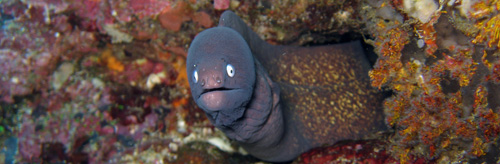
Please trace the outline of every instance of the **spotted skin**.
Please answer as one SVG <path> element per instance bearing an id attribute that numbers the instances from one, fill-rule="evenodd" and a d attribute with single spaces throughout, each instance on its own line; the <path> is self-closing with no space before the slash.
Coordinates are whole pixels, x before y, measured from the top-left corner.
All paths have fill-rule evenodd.
<path id="1" fill-rule="evenodd" d="M 381 106 L 383 95 L 375 89 L 371 88 L 368 73 L 370 66 L 363 52 L 359 42 L 355 42 L 324 46 L 311 47 L 281 46 L 270 45 L 258 37 L 240 18 L 230 11 L 222 13 L 218 27 L 202 32 L 203 36 L 196 37 L 188 52 L 187 69 L 190 80 L 191 90 L 197 104 L 206 112 L 209 119 L 231 139 L 236 141 L 253 156 L 266 161 L 275 162 L 283 162 L 292 160 L 307 150 L 320 146 L 333 144 L 339 140 L 352 139 L 361 139 L 369 134 L 380 131 L 385 130 L 384 118 Z M 208 92 L 200 84 L 192 82 L 192 71 L 202 68 L 206 71 L 200 76 L 207 77 L 219 77 L 232 83 L 223 82 L 221 89 L 227 84 L 232 86 L 228 88 L 247 88 L 243 95 L 231 96 L 234 101 L 245 103 L 236 105 L 228 103 L 231 108 L 227 108 L 224 104 L 217 104 L 216 108 L 210 108 L 205 105 L 213 102 L 206 99 L 195 99 Z M 239 64 L 254 65 L 252 69 L 248 66 L 236 69 L 236 76 L 240 70 L 247 74 L 255 73 L 254 79 L 239 78 L 235 79 L 223 76 L 223 69 L 216 70 L 202 65 L 212 65 L 219 61 L 205 56 L 205 50 L 208 46 L 218 58 L 236 59 Z M 225 41 L 232 40 L 223 45 L 200 46 L 213 43 L 219 40 Z M 220 117 L 212 117 L 218 113 L 225 113 L 230 119 L 229 121 Z M 240 56 L 248 55 L 250 50 L 253 60 L 244 59 Z M 224 96 L 213 96 L 214 100 L 226 101 Z M 233 111 L 244 111 L 243 115 L 232 115 Z M 234 53 L 224 54 L 226 50 Z M 254 84 L 252 88 L 248 87 L 250 83 Z M 216 90 L 223 93 L 227 90 Z M 247 44 L 241 46 L 242 41 Z M 217 65 L 218 69 L 223 65 Z"/>
<path id="2" fill-rule="evenodd" d="M 326 143 L 325 141 L 335 141 L 347 139 L 358 139 L 368 132 L 373 132 L 384 127 L 383 121 L 383 115 L 380 109 L 383 96 L 376 90 L 370 87 L 367 73 L 368 65 L 367 61 L 362 60 L 361 46 L 358 42 L 320 47 L 299 48 L 273 59 L 268 60 L 267 67 L 272 79 L 281 87 L 281 102 L 290 112 L 290 117 L 294 119 L 299 130 L 310 143 L 314 147 L 320 146 Z"/>

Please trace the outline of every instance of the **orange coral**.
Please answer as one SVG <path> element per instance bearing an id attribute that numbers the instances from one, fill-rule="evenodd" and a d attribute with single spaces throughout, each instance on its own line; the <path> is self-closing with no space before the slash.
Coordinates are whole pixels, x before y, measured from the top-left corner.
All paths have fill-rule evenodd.
<path id="1" fill-rule="evenodd" d="M 479 31 L 480 32 L 472 42 L 475 43 L 481 43 L 486 42 L 488 47 L 492 47 L 495 46 L 500 47 L 500 14 L 499 14 L 486 21 L 482 21 L 477 23 L 475 26 L 480 29 L 484 29 Z"/>
<path id="2" fill-rule="evenodd" d="M 113 71 L 122 72 L 124 69 L 124 65 L 112 54 L 112 50 L 108 48 L 108 49 L 103 50 L 102 54 L 101 52 L 100 62 L 107 66 L 107 68 L 113 70 Z"/>
<path id="3" fill-rule="evenodd" d="M 186 68 L 186 66 L 185 59 L 181 57 L 177 57 L 176 60 L 177 61 L 173 63 L 173 67 L 177 70 L 178 70 L 179 74 L 175 80 L 176 84 L 178 84 L 182 86 L 188 87 L 189 85 L 187 77 Z"/>
<path id="4" fill-rule="evenodd" d="M 434 53 L 438 48 L 436 43 L 436 39 L 437 35 L 435 29 L 433 25 L 433 21 L 428 22 L 430 23 L 421 24 L 417 24 L 415 27 L 415 31 L 419 36 L 422 40 L 423 39 L 426 44 L 427 45 L 426 50 L 427 55 L 433 55 Z"/>
<path id="5" fill-rule="evenodd" d="M 460 86 L 467 86 L 475 73 L 478 64 L 474 62 L 470 53 L 472 53 L 469 51 L 464 50 L 466 51 L 460 51 L 455 57 L 447 56 L 449 55 L 444 55 L 445 59 L 444 60 L 440 60 L 440 64 L 446 65 L 451 74 L 451 77 L 455 78 L 459 78 L 458 79 Z"/>
<path id="6" fill-rule="evenodd" d="M 475 139 L 474 137 L 472 152 L 470 153 L 476 156 L 481 156 L 485 154 L 484 150 L 485 145 L 482 140 L 478 137 L 476 137 Z"/>
<path id="7" fill-rule="evenodd" d="M 481 29 L 475 38 L 472 42 L 475 43 L 485 43 L 489 47 L 495 46 L 500 47 L 500 14 L 497 12 L 500 8 L 500 1 L 497 0 L 487 1 L 486 2 L 482 1 L 475 4 L 473 6 L 474 11 L 471 13 L 471 17 L 478 20 L 474 26 L 479 29 Z M 494 15 L 488 19 L 481 19 L 483 18 L 487 18 L 491 16 L 489 15 Z"/>
<path id="8" fill-rule="evenodd" d="M 379 57 L 373 69 L 369 74 L 372 81 L 372 86 L 377 87 L 387 86 L 395 92 L 393 96 L 385 100 L 384 105 L 386 109 L 386 120 L 388 124 L 396 129 L 394 140 L 390 145 L 395 156 L 399 157 L 401 163 L 405 163 L 414 155 L 424 156 L 429 159 L 439 157 L 449 149 L 459 147 L 473 156 L 480 156 L 485 154 L 489 145 L 500 135 L 500 112 L 491 109 L 488 104 L 487 88 L 484 83 L 489 81 L 500 82 L 500 60 L 488 61 L 485 54 L 480 62 L 474 60 L 475 48 L 458 46 L 453 48 L 439 46 L 436 42 L 438 32 L 434 26 L 440 16 L 438 13 L 428 23 L 422 24 L 409 21 L 401 25 L 380 21 L 374 25 L 375 41 L 372 42 Z M 486 7 L 487 9 L 471 14 L 476 21 L 476 27 L 481 29 L 479 33 L 468 33 L 471 37 L 475 38 L 474 43 L 487 43 L 489 47 L 498 46 L 500 39 L 500 16 L 496 15 L 500 6 L 499 0 L 478 3 L 475 7 Z M 412 32 L 426 44 L 425 59 L 416 59 L 411 56 L 403 63 L 401 59 L 403 47 L 410 42 Z M 483 63 L 489 70 L 479 84 L 471 82 L 473 77 L 480 76 L 475 73 Z M 444 86 L 443 82 L 451 81 L 446 78 L 448 77 L 459 84 L 455 87 Z M 463 104 L 470 96 L 474 96 L 474 104 Z M 392 1 L 392 5 L 396 7 L 402 1 Z M 469 96 L 465 91 L 472 90 L 474 94 Z M 436 54 L 440 48 L 447 53 Z M 415 147 L 419 147 L 421 151 L 415 150 Z M 468 89 L 463 87 L 473 87 Z M 447 89 L 446 93 L 442 89 Z"/>
<path id="9" fill-rule="evenodd" d="M 180 98 L 173 100 L 172 105 L 174 108 L 182 107 L 186 105 L 188 101 L 187 98 Z"/>
<path id="10" fill-rule="evenodd" d="M 372 80 L 372 85 L 379 88 L 383 85 L 387 83 L 391 77 L 399 74 L 401 70 L 402 66 L 400 60 L 401 54 L 401 50 L 405 47 L 403 46 L 409 42 L 408 35 L 403 29 L 399 28 L 394 28 L 387 31 L 386 36 L 380 36 L 375 40 L 376 50 L 381 55 L 377 62 L 376 66 L 373 70 L 369 72 L 369 75 Z"/>

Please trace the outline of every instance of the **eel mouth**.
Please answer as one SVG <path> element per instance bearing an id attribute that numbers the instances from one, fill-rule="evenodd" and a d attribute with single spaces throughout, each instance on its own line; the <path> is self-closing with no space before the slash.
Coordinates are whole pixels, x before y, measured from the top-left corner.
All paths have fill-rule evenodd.
<path id="1" fill-rule="evenodd" d="M 212 112 L 231 108 L 235 101 L 242 90 L 237 88 L 232 88 L 221 87 L 217 88 L 203 89 L 201 93 L 198 98 L 198 105 L 200 105 L 205 109 Z"/>
<path id="2" fill-rule="evenodd" d="M 232 88 L 221 87 L 217 88 L 203 89 L 197 100 L 195 100 L 199 107 L 201 108 L 208 114 L 212 121 L 214 121 L 215 125 L 228 125 L 241 117 L 245 107 L 248 103 L 253 92 L 251 92 L 244 88 Z"/>
<path id="3" fill-rule="evenodd" d="M 213 88 L 207 89 L 203 89 L 200 95 L 200 97 L 204 94 L 206 93 L 218 91 L 226 91 L 235 90 L 233 89 L 224 87 L 220 87 L 218 88 Z"/>

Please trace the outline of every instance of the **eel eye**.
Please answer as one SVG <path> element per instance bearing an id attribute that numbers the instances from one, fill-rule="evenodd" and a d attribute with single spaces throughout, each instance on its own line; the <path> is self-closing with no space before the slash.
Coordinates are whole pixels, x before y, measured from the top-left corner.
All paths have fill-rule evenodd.
<path id="1" fill-rule="evenodd" d="M 198 81 L 198 74 L 196 69 L 193 73 L 193 77 L 194 83 L 197 83 Z"/>
<path id="2" fill-rule="evenodd" d="M 229 63 L 226 67 L 227 73 L 229 77 L 233 77 L 235 74 L 234 67 L 230 64 Z"/>

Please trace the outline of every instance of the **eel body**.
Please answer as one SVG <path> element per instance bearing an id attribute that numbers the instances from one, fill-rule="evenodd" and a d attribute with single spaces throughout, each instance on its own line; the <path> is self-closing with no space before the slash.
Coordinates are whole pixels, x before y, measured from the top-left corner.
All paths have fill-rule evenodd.
<path id="1" fill-rule="evenodd" d="M 187 65 L 187 71 L 193 97 L 198 106 L 205 111 L 210 121 L 230 138 L 236 141 L 252 155 L 265 161 L 276 162 L 290 161 L 309 149 L 325 145 L 330 145 L 341 140 L 361 139 L 367 135 L 378 131 L 385 130 L 384 118 L 382 108 L 383 94 L 371 87 L 368 75 L 370 65 L 363 53 L 362 48 L 359 42 L 353 42 L 333 45 L 312 47 L 282 46 L 271 45 L 264 41 L 243 22 L 240 18 L 230 11 L 226 11 L 222 15 L 218 27 L 205 30 L 196 36 L 188 50 Z"/>

